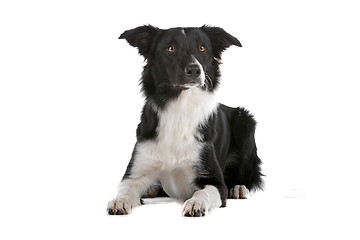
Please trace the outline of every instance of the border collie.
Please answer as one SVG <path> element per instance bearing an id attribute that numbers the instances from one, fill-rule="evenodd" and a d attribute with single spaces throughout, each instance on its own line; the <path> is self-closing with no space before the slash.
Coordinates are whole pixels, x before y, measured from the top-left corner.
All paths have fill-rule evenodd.
<path id="1" fill-rule="evenodd" d="M 108 215 L 122 215 L 129 214 L 133 208 L 141 204 L 141 198 L 167 195 L 178 200 L 185 201 L 182 212 L 184 216 L 203 216 L 211 209 L 225 206 L 227 198 L 241 199 L 246 198 L 251 190 L 262 189 L 261 161 L 258 156 L 254 136 L 256 123 L 252 115 L 245 108 L 232 108 L 216 102 L 215 93 L 219 86 L 221 53 L 232 45 L 241 47 L 241 42 L 221 28 L 205 26 L 198 28 L 173 28 L 164 30 L 148 25 L 139 27 L 124 32 L 118 39 L 126 39 L 130 45 L 137 48 L 146 61 L 140 82 L 145 99 L 140 122 L 136 130 L 137 139 L 132 156 L 122 180 L 119 185 L 117 197 L 108 203 L 107 209 Z"/>

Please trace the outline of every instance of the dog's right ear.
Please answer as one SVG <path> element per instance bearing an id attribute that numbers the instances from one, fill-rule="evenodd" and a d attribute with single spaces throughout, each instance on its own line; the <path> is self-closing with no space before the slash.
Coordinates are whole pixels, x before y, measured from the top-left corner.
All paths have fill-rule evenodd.
<path id="1" fill-rule="evenodd" d="M 134 47 L 138 47 L 139 53 L 145 57 L 147 60 L 150 54 L 151 44 L 154 37 L 154 36 L 161 30 L 157 28 L 150 25 L 145 25 L 129 30 L 126 31 L 120 35 L 119 39 L 126 39 L 129 44 Z"/>

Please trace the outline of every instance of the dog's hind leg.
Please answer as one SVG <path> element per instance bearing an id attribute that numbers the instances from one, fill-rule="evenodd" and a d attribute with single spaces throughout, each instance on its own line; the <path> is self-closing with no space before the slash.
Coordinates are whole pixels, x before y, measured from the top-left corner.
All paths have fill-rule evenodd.
<path id="1" fill-rule="evenodd" d="M 234 199 L 247 199 L 249 197 L 250 193 L 248 189 L 247 189 L 245 185 L 235 185 L 234 187 L 229 190 L 229 198 Z"/>
<path id="2" fill-rule="evenodd" d="M 247 189 L 251 190 L 262 189 L 262 185 L 263 185 L 261 169 L 260 167 L 261 161 L 257 154 L 257 150 L 255 140 L 255 131 L 256 123 L 252 115 L 246 110 L 242 108 L 236 108 L 232 114 L 230 125 L 231 125 L 232 139 L 232 148 L 225 165 L 224 174 L 225 183 L 230 190 L 229 195 L 230 198 L 247 198 L 249 194 Z"/>

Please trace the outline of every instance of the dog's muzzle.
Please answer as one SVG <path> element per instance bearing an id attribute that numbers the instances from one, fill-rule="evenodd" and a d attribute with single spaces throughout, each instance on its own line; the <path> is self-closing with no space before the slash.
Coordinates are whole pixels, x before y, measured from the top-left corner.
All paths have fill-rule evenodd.
<path id="1" fill-rule="evenodd" d="M 204 85 L 205 79 L 205 75 L 202 66 L 197 63 L 192 63 L 185 67 L 184 70 L 184 81 L 182 84 L 174 85 L 176 86 L 188 88 L 191 87 L 201 87 Z"/>

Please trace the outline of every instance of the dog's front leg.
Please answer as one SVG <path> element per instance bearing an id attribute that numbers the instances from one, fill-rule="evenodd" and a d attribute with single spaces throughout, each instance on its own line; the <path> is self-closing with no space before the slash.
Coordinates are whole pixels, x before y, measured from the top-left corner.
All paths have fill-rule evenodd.
<path id="1" fill-rule="evenodd" d="M 217 208 L 221 206 L 222 205 L 222 201 L 218 190 L 215 186 L 209 185 L 205 185 L 204 189 L 196 191 L 193 195 L 192 198 L 188 199 L 184 204 L 183 209 L 183 214 L 184 216 L 188 216 L 195 217 L 204 216 L 209 209 Z"/>
<path id="2" fill-rule="evenodd" d="M 196 191 L 191 198 L 187 200 L 184 204 L 183 209 L 183 215 L 186 216 L 196 217 L 197 216 L 204 216 L 209 209 L 221 207 L 225 207 L 226 203 L 227 193 L 228 193 L 227 188 L 224 182 L 223 175 L 219 166 L 216 158 L 213 144 L 209 143 L 205 144 L 200 155 L 200 166 L 196 168 L 198 177 L 195 183 L 200 190 Z"/>
<path id="3" fill-rule="evenodd" d="M 142 176 L 135 179 L 128 178 L 121 181 L 118 188 L 118 193 L 114 200 L 110 201 L 108 204 L 107 210 L 109 215 L 124 215 L 129 214 L 134 207 L 140 205 L 140 199 L 142 195 L 149 187 L 153 183 L 153 179 L 148 176 Z"/>

